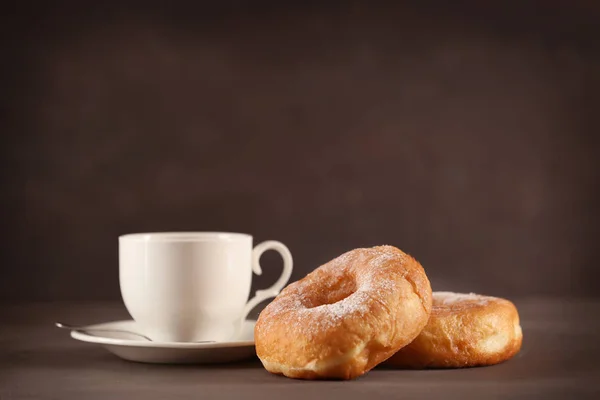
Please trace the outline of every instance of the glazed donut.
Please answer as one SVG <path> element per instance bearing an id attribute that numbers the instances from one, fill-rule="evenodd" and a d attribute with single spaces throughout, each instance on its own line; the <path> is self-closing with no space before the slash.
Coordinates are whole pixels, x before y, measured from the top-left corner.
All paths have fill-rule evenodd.
<path id="1" fill-rule="evenodd" d="M 519 352 L 522 342 L 522 333 L 517 310 L 513 303 L 505 299 L 474 294 L 461 294 L 449 292 L 433 292 L 433 305 L 429 321 L 417 338 L 386 361 L 384 365 L 406 368 L 452 368 L 482 366 L 497 364 L 511 358 Z"/>
<path id="2" fill-rule="evenodd" d="M 255 327 L 255 343 L 257 355 L 267 371 L 292 378 L 307 379 L 353 379 L 365 373 L 392 355 L 415 338 L 426 324 L 431 310 L 431 289 L 429 281 L 421 265 L 412 257 L 392 246 L 380 246 L 349 251 L 321 266 L 302 279 L 287 286 L 260 314 Z"/>

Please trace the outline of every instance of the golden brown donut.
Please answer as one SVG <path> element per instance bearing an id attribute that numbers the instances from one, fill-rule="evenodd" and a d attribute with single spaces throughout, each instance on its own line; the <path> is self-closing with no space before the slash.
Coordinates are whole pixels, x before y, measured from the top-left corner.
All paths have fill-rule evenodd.
<path id="1" fill-rule="evenodd" d="M 365 373 L 392 355 L 415 338 L 426 324 L 431 310 L 431 289 L 429 281 L 422 267 L 415 259 L 391 245 L 352 250 L 319 267 L 302 279 L 291 284 L 282 291 L 260 314 L 255 327 L 255 340 L 256 352 L 264 367 L 271 373 L 284 375 L 291 378 L 312 379 L 353 379 Z"/>
<path id="2" fill-rule="evenodd" d="M 492 365 L 510 359 L 520 351 L 522 340 L 522 333 L 517 310 L 513 303 L 505 299 L 474 294 L 461 294 L 449 292 L 433 292 L 433 305 L 429 321 L 417 338 L 386 361 L 384 365 L 406 368 L 452 368 Z"/>

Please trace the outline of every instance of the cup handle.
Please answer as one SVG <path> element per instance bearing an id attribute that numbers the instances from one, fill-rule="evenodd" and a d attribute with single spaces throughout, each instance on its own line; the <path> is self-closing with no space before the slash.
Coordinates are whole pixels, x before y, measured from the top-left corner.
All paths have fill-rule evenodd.
<path id="1" fill-rule="evenodd" d="M 263 253 L 268 250 L 274 250 L 280 253 L 283 260 L 283 270 L 281 275 L 277 281 L 269 288 L 262 290 L 257 290 L 254 297 L 246 303 L 242 317 L 243 321 L 256 305 L 269 298 L 277 296 L 289 280 L 291 276 L 293 265 L 293 261 L 292 256 L 288 248 L 281 242 L 269 240 L 261 243 L 255 246 L 252 253 L 252 268 L 254 273 L 258 275 L 262 275 L 262 269 L 260 265 L 260 258 Z"/>

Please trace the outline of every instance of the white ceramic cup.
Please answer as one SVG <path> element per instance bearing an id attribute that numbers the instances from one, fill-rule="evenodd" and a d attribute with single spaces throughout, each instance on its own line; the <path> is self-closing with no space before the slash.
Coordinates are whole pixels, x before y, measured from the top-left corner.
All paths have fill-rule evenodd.
<path id="1" fill-rule="evenodd" d="M 253 239 L 251 235 L 239 233 L 211 232 L 173 232 L 169 233 L 148 233 L 128 234 L 119 237 L 119 272 L 120 288 L 125 306 L 143 333 L 155 341 L 170 342 L 221 341 L 233 339 L 239 331 L 242 322 L 250 311 L 260 302 L 279 294 L 290 278 L 293 265 L 291 253 L 285 245 L 277 241 L 265 241 L 253 248 Z M 266 290 L 258 290 L 253 298 L 248 301 L 253 273 L 262 274 L 259 258 L 266 250 L 277 250 L 283 259 L 283 273 L 275 283 Z"/>

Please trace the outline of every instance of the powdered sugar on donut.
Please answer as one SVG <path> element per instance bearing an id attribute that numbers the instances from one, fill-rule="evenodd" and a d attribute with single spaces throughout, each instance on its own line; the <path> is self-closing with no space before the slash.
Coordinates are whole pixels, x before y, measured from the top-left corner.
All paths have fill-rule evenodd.
<path id="1" fill-rule="evenodd" d="M 433 300 L 435 305 L 440 305 L 451 306 L 460 303 L 464 302 L 468 302 L 480 305 L 485 305 L 489 303 L 490 297 L 477 294 L 473 293 L 463 294 L 465 293 L 445 292 L 433 292 Z"/>
<path id="2" fill-rule="evenodd" d="M 298 332 L 303 332 L 308 335 L 331 328 L 341 323 L 343 319 L 351 315 L 355 315 L 361 318 L 368 312 L 369 308 L 366 303 L 367 293 L 358 291 L 343 299 L 333 304 L 324 304 L 311 308 L 307 308 L 301 298 L 302 297 L 295 296 L 277 304 L 271 310 L 271 314 L 280 314 L 290 312 L 286 316 L 292 330 Z M 305 325 L 307 315 L 312 315 L 313 324 Z"/>
<path id="3" fill-rule="evenodd" d="M 352 268 L 355 262 L 365 262 L 375 269 L 380 266 L 390 261 L 397 261 L 403 259 L 402 254 L 396 251 L 390 252 L 389 246 L 381 246 L 370 250 L 369 254 L 358 260 L 355 254 L 351 252 L 343 254 L 322 267 L 326 270 L 326 280 L 319 276 L 309 277 L 305 281 L 297 283 L 294 291 L 287 296 L 281 296 L 277 301 L 269 305 L 269 312 L 274 315 L 285 315 L 286 321 L 293 331 L 310 334 L 337 326 L 345 318 L 352 315 L 360 319 L 369 311 L 370 298 L 384 293 L 393 291 L 399 283 L 395 279 L 376 280 L 370 276 L 365 276 L 358 284 L 354 291 L 344 298 L 336 302 L 318 305 L 311 307 L 311 302 L 305 295 L 311 291 L 310 287 L 317 281 L 320 286 L 329 290 L 341 280 L 348 279 L 348 270 Z M 302 322 L 306 320 L 307 315 L 311 315 L 310 319 L 314 323 L 309 326 Z"/>
<path id="4" fill-rule="evenodd" d="M 365 314 L 369 309 L 365 302 L 366 297 L 366 293 L 358 291 L 348 297 L 335 303 L 323 305 L 315 308 L 315 310 L 322 308 L 327 315 L 335 319 L 340 318 L 354 313 Z"/>

